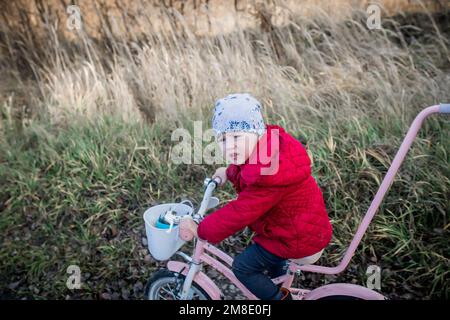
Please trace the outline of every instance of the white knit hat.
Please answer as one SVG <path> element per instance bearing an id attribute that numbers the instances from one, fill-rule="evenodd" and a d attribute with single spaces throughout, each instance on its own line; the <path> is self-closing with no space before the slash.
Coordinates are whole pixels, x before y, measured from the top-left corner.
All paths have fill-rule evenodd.
<path id="1" fill-rule="evenodd" d="M 220 99 L 215 102 L 214 114 L 212 120 L 212 126 L 215 131 L 217 136 L 225 132 L 234 132 L 239 131 L 254 132 L 261 136 L 265 133 L 265 126 L 262 115 L 260 102 L 248 93 L 236 93 L 228 95 L 224 98 Z"/>

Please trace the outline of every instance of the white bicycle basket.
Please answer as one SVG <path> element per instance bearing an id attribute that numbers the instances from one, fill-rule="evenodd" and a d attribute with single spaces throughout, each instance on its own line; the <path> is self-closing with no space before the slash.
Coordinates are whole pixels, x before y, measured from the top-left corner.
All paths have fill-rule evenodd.
<path id="1" fill-rule="evenodd" d="M 169 203 L 154 206 L 146 210 L 143 216 L 145 223 L 145 227 L 149 251 L 153 258 L 160 261 L 168 260 L 171 256 L 183 246 L 186 242 L 179 238 L 179 225 L 174 225 L 169 229 L 163 229 L 155 227 L 156 222 L 161 214 L 170 210 L 174 211 L 177 216 L 191 215 L 193 210 L 191 206 L 181 203 Z"/>

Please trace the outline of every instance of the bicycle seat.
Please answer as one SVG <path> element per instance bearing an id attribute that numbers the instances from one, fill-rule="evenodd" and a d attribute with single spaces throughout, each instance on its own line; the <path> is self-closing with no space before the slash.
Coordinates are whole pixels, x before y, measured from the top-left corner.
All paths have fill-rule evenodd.
<path id="1" fill-rule="evenodd" d="M 322 250 L 312 255 L 306 257 L 295 259 L 290 259 L 290 261 L 295 263 L 299 265 L 308 265 L 313 264 L 317 261 L 318 261 L 321 256 L 323 253 L 324 249 L 322 249 Z"/>

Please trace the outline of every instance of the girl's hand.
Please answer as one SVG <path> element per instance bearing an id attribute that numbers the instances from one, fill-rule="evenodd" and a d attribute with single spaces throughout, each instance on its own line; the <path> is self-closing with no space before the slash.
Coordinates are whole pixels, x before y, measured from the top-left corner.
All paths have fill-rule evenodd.
<path id="1" fill-rule="evenodd" d="M 221 179 L 221 183 L 218 185 L 222 186 L 226 183 L 227 179 L 226 171 L 227 167 L 219 167 L 215 172 L 212 177 L 213 179 L 217 177 L 219 177 Z"/>
<path id="2" fill-rule="evenodd" d="M 179 225 L 180 229 L 179 236 L 182 240 L 186 241 L 190 241 L 191 240 L 195 237 L 197 237 L 197 230 L 198 226 L 193 220 L 191 217 L 186 217 L 181 220 Z"/>

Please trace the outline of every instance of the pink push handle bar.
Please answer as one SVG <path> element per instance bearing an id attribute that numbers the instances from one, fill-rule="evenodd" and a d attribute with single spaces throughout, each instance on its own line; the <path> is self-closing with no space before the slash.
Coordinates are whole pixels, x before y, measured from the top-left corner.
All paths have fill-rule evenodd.
<path id="1" fill-rule="evenodd" d="M 404 160 L 409 149 L 424 121 L 430 115 L 435 113 L 450 114 L 450 104 L 441 104 L 428 107 L 423 110 L 417 115 L 407 133 L 391 165 L 378 190 L 353 239 L 340 264 L 335 267 L 328 267 L 312 265 L 308 265 L 300 266 L 298 269 L 305 271 L 327 274 L 336 274 L 342 272 L 347 267 L 371 221 L 378 209 L 384 197 L 391 185 L 400 166 Z"/>

